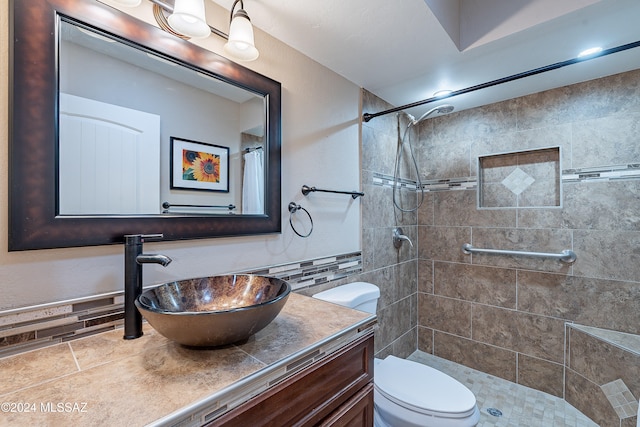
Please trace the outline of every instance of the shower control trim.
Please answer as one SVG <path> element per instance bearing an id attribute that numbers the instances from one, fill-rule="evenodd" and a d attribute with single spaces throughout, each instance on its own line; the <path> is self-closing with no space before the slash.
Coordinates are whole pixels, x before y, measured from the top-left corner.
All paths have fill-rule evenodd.
<path id="1" fill-rule="evenodd" d="M 399 249 L 402 245 L 403 241 L 408 241 L 411 247 L 413 248 L 413 244 L 410 238 L 407 236 L 403 234 L 402 228 L 398 227 L 393 229 L 393 244 L 396 249 Z"/>

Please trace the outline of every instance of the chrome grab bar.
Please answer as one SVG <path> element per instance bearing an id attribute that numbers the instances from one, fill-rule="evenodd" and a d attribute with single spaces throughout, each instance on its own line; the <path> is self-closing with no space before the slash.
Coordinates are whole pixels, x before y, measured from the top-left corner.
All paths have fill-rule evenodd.
<path id="1" fill-rule="evenodd" d="M 469 242 L 462 245 L 462 251 L 466 254 L 481 253 L 490 254 L 509 255 L 531 257 L 555 259 L 565 263 L 572 263 L 576 261 L 577 257 L 575 253 L 571 250 L 564 250 L 560 253 L 550 253 L 536 252 L 490 249 L 474 248 Z"/>

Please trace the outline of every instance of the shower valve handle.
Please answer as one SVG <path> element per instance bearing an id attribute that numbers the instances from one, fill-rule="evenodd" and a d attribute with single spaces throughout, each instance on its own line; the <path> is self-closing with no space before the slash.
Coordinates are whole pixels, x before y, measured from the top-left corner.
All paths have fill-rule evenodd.
<path id="1" fill-rule="evenodd" d="M 411 240 L 408 236 L 404 235 L 402 229 L 399 227 L 393 229 L 393 243 L 395 248 L 400 248 L 402 245 L 403 241 L 407 240 L 412 248 L 413 248 L 413 244 Z"/>

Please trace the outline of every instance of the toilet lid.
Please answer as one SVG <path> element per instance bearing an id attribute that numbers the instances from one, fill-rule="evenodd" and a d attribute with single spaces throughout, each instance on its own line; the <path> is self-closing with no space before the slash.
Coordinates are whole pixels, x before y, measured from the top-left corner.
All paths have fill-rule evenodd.
<path id="1" fill-rule="evenodd" d="M 414 362 L 392 356 L 389 356 L 375 366 L 374 377 L 374 383 L 380 392 L 390 399 L 401 405 L 420 412 L 427 411 L 462 416 L 475 410 L 476 402 L 475 395 L 465 386 L 453 378 L 431 367 Z"/>

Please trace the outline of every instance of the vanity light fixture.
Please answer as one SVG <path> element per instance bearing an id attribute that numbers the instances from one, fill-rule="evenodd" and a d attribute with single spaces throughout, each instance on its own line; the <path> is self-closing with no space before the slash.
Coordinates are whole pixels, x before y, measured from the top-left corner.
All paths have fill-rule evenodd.
<path id="1" fill-rule="evenodd" d="M 153 3 L 153 14 L 160 28 L 176 36 L 185 39 L 207 38 L 212 32 L 228 41 L 224 46 L 224 52 L 233 59 L 244 61 L 252 61 L 258 58 L 259 52 L 255 46 L 253 28 L 248 15 L 244 9 L 243 0 L 235 0 L 230 11 L 230 22 L 229 35 L 207 24 L 206 20 L 204 0 L 147 0 Z M 138 6 L 142 0 L 113 0 L 116 2 L 129 7 Z M 233 14 L 239 2 L 240 8 Z"/>
<path id="2" fill-rule="evenodd" d="M 228 40 L 224 47 L 224 51 L 231 56 L 246 61 L 253 61 L 260 55 L 255 46 L 253 28 L 248 15 L 244 9 L 243 0 L 235 0 L 231 9 L 230 27 L 229 31 Z M 240 7 L 234 15 L 233 11 L 238 3 L 240 3 Z"/>
<path id="3" fill-rule="evenodd" d="M 179 33 L 194 39 L 204 38 L 208 37 L 211 33 L 209 26 L 206 22 L 204 0 L 175 0 L 173 12 L 168 19 L 169 24 L 173 29 Z"/>

